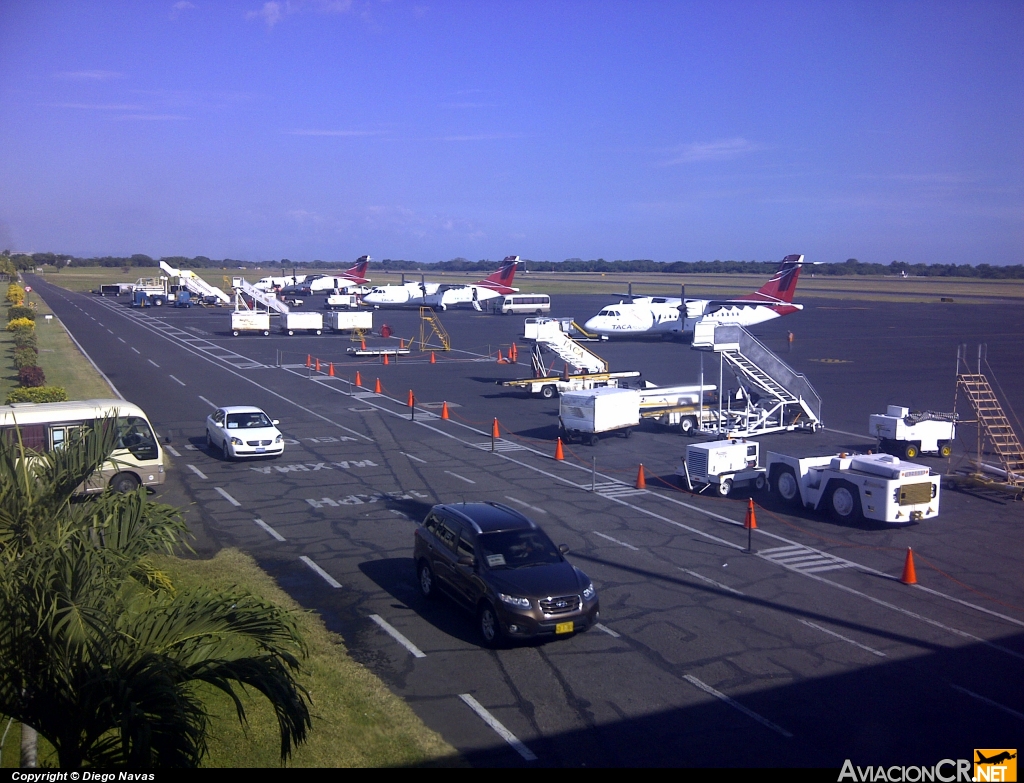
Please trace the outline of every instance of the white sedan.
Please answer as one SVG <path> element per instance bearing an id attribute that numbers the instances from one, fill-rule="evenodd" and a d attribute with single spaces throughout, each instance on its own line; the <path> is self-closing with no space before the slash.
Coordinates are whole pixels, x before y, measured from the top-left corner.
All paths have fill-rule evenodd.
<path id="1" fill-rule="evenodd" d="M 270 419 L 265 412 L 258 408 L 250 406 L 229 406 L 216 409 L 206 420 L 207 446 L 212 450 L 219 449 L 225 459 L 265 455 L 280 456 L 284 449 L 284 441 L 282 433 L 277 428 L 279 421 Z"/>

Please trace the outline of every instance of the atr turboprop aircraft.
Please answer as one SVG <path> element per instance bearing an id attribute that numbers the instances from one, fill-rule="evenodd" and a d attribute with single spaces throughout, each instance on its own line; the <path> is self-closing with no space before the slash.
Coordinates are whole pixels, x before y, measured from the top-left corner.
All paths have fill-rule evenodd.
<path id="1" fill-rule="evenodd" d="M 398 285 L 388 285 L 375 287 L 363 297 L 363 303 L 377 307 L 395 308 L 427 306 L 443 310 L 456 305 L 467 304 L 478 310 L 482 310 L 481 302 L 517 292 L 517 288 L 511 287 L 519 260 L 519 256 L 508 256 L 503 261 L 498 271 L 484 279 L 468 285 L 451 285 L 428 282 L 408 282 Z"/>
<path id="2" fill-rule="evenodd" d="M 787 255 L 771 279 L 757 291 L 747 295 L 725 300 L 686 299 L 666 297 L 634 297 L 632 301 L 607 306 L 584 324 L 585 330 L 604 336 L 622 336 L 691 334 L 696 323 L 735 324 L 749 326 L 801 310 L 803 306 L 792 302 L 800 271 L 804 263 L 804 255 Z"/>
<path id="3" fill-rule="evenodd" d="M 304 277 L 295 276 L 275 277 L 266 277 L 261 279 L 255 284 L 256 288 L 266 291 L 272 291 L 289 287 L 295 287 L 308 288 L 310 292 L 334 290 L 345 292 L 354 287 L 361 286 L 370 281 L 365 275 L 370 261 L 368 254 L 358 258 L 354 265 L 347 270 L 336 275 L 308 275 Z"/>

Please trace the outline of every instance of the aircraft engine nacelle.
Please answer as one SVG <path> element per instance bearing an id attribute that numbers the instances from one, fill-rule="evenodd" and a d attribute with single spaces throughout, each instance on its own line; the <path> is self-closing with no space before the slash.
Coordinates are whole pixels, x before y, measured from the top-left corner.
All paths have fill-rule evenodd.
<path id="1" fill-rule="evenodd" d="M 705 303 L 701 301 L 694 301 L 693 300 L 685 302 L 685 317 L 687 320 L 694 319 L 698 319 L 703 316 L 705 308 Z"/>

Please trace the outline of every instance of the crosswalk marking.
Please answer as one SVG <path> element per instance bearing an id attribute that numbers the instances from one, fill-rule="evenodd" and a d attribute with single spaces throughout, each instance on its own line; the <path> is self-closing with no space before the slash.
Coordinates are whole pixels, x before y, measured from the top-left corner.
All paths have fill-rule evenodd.
<path id="1" fill-rule="evenodd" d="M 595 492 L 606 498 L 615 499 L 643 494 L 647 494 L 648 490 L 642 489 L 637 489 L 625 483 L 617 481 L 608 481 L 606 482 L 598 482 L 592 486 Z"/>
<path id="2" fill-rule="evenodd" d="M 506 452 L 527 450 L 525 446 L 514 442 L 502 439 L 496 439 L 494 445 L 495 452 Z M 483 450 L 491 451 L 491 442 L 473 444 L 474 447 Z"/>
<path id="3" fill-rule="evenodd" d="M 758 551 L 758 555 L 791 570 L 806 574 L 811 574 L 854 567 L 854 563 L 809 548 L 801 545 L 791 545 Z"/>

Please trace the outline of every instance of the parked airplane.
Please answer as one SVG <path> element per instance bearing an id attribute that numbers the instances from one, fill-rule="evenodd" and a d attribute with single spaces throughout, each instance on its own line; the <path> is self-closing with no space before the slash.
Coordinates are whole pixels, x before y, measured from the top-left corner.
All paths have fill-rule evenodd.
<path id="1" fill-rule="evenodd" d="M 791 303 L 800 271 L 804 262 L 804 255 L 790 255 L 785 257 L 772 278 L 757 291 L 747 295 L 725 300 L 686 299 L 666 297 L 634 297 L 632 301 L 607 306 L 583 325 L 586 330 L 605 336 L 633 336 L 649 334 L 692 334 L 695 323 L 735 324 L 749 326 L 801 310 L 803 305 Z"/>
<path id="2" fill-rule="evenodd" d="M 309 289 L 305 293 L 338 289 L 344 291 L 354 286 L 360 286 L 370 281 L 365 276 L 370 260 L 370 256 L 362 256 L 348 270 L 332 276 L 319 274 L 303 276 L 266 277 L 261 279 L 255 284 L 256 288 L 265 291 L 271 291 L 291 287 Z"/>
<path id="3" fill-rule="evenodd" d="M 378 307 L 410 307 L 427 306 L 443 310 L 461 304 L 469 304 L 477 310 L 482 310 L 481 302 L 518 291 L 511 286 L 519 260 L 519 256 L 507 256 L 497 271 L 484 279 L 468 285 L 456 285 L 422 282 L 407 282 L 403 284 L 379 286 L 374 288 L 363 297 L 363 302 Z"/>

